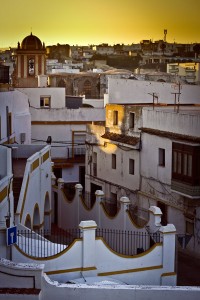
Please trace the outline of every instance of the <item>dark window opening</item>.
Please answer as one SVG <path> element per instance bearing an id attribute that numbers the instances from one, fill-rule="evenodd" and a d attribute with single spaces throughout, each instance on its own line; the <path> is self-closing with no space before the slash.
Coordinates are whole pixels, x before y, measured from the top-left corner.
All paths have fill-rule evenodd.
<path id="1" fill-rule="evenodd" d="M 177 180 L 189 183 L 193 185 L 199 185 L 200 183 L 200 145 L 196 146 L 178 143 L 173 143 L 172 148 L 172 179 L 177 179 Z"/>
<path id="2" fill-rule="evenodd" d="M 134 174 L 134 169 L 135 161 L 133 159 L 129 159 L 129 174 L 135 175 Z"/>
<path id="3" fill-rule="evenodd" d="M 113 111 L 113 125 L 118 125 L 118 111 Z"/>
<path id="4" fill-rule="evenodd" d="M 135 117 L 135 113 L 130 113 L 129 116 L 129 128 L 134 128 Z"/>
<path id="5" fill-rule="evenodd" d="M 159 166 L 163 166 L 164 168 L 165 164 L 165 149 L 159 148 Z"/>
<path id="6" fill-rule="evenodd" d="M 116 154 L 112 154 L 112 169 L 116 169 Z"/>

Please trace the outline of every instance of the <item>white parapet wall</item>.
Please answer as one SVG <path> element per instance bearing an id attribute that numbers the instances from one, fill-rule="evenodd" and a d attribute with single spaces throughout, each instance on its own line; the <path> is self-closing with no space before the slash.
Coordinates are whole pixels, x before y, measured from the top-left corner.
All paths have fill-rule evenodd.
<path id="1" fill-rule="evenodd" d="M 129 300 L 129 299 L 136 300 L 146 299 L 153 300 L 167 300 L 171 299 L 182 300 L 186 300 L 190 299 L 195 300 L 200 300 L 200 287 L 188 287 L 183 286 L 179 287 L 165 286 L 140 285 L 112 284 L 94 284 L 90 285 L 86 284 L 76 284 L 62 283 L 55 281 L 53 281 L 43 272 L 44 266 L 41 264 L 14 263 L 8 260 L 0 259 L 0 299 L 5 300 L 25 299 L 34 300 L 52 300 L 56 299 L 63 300 L 67 299 L 74 300 L 86 299 L 88 300 L 97 299 L 95 300 L 109 299 L 122 300 L 120 299 Z"/>
<path id="2" fill-rule="evenodd" d="M 157 242 L 151 247 L 139 254 L 133 255 L 125 255 L 117 253 L 108 246 L 102 237 L 95 237 L 95 231 L 97 226 L 96 222 L 92 220 L 82 221 L 79 226 L 81 232 L 80 237 L 75 240 L 72 244 L 61 249 L 60 253 L 50 256 L 32 256 L 31 253 L 35 254 L 35 248 L 36 242 L 34 238 L 29 246 L 29 254 L 27 254 L 26 249 L 22 248 L 20 244 L 13 248 L 13 260 L 17 262 L 24 262 L 31 263 L 35 262 L 45 264 L 44 271 L 54 280 L 64 283 L 72 279 L 82 276 L 86 277 L 91 276 L 110 276 L 127 284 L 136 284 L 159 285 L 163 284 L 172 286 L 176 286 L 175 259 L 175 227 L 172 225 L 165 226 L 160 228 L 161 239 L 164 242 Z M 42 242 L 40 238 L 40 247 L 45 246 L 46 241 Z M 41 248 L 41 253 L 44 252 Z"/>

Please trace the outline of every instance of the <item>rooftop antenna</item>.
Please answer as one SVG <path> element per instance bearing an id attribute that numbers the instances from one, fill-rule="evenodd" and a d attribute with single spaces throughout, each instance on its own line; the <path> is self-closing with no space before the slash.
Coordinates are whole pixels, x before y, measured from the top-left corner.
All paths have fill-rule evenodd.
<path id="1" fill-rule="evenodd" d="M 152 92 L 154 93 L 150 94 L 152 93 L 147 93 L 152 96 L 153 96 L 153 108 L 154 110 L 155 100 L 156 98 L 157 100 L 157 105 L 158 103 L 158 97 L 157 93 Z"/>
<path id="2" fill-rule="evenodd" d="M 167 29 L 164 29 L 164 41 L 166 44 L 166 41 Z"/>
<path id="3" fill-rule="evenodd" d="M 180 98 L 181 92 L 180 93 L 181 86 L 179 81 L 178 84 L 178 92 L 170 93 L 175 95 L 174 104 L 174 112 L 176 109 L 177 107 L 177 113 L 179 113 Z"/>

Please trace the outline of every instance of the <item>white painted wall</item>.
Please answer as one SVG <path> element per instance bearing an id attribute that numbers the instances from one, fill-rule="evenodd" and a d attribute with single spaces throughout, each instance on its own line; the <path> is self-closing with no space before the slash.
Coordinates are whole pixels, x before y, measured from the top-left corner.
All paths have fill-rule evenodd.
<path id="1" fill-rule="evenodd" d="M 59 300 L 64 300 L 67 296 L 72 300 L 86 299 L 90 300 L 94 299 L 99 300 L 105 299 L 128 300 L 139 300 L 143 299 L 154 300 L 168 300 L 171 298 L 178 300 L 188 300 L 189 297 L 193 300 L 198 300 L 200 296 L 200 287 L 166 287 L 140 285 L 114 286 L 91 286 L 79 284 L 77 285 L 62 284 L 61 286 L 58 282 L 53 282 L 44 277 L 45 280 L 44 285 L 44 290 L 43 295 L 45 300 L 52 300 L 59 296 Z"/>
<path id="2" fill-rule="evenodd" d="M 176 274 L 174 273 L 175 249 L 175 227 L 171 224 L 160 228 L 161 235 L 163 236 L 163 244 L 157 244 L 148 251 L 139 255 L 135 255 L 131 257 L 118 254 L 109 249 L 102 239 L 95 239 L 95 233 L 96 223 L 91 220 L 87 221 L 82 221 L 79 225 L 81 232 L 83 238 L 76 241 L 72 246 L 60 253 L 46 260 L 40 258 L 40 263 L 45 263 L 44 271 L 54 280 L 64 283 L 71 279 L 80 277 L 80 273 L 82 270 L 83 276 L 100 276 L 112 274 L 113 278 L 129 284 L 139 284 L 162 285 L 163 276 L 165 279 L 165 285 L 170 285 L 174 286 L 176 283 Z M 29 263 L 38 261 L 37 258 L 28 257 L 16 248 L 13 248 L 13 260 L 16 262 L 25 262 Z"/>
<path id="3" fill-rule="evenodd" d="M 59 109 L 35 109 L 31 108 L 32 121 L 40 121 L 40 120 L 52 122 L 53 121 L 58 123 L 52 125 L 38 124 L 40 125 L 34 124 L 32 126 L 32 136 L 33 142 L 41 143 L 41 141 L 46 142 L 48 136 L 52 136 L 52 157 L 67 157 L 67 146 L 71 148 L 72 146 L 72 135 L 74 131 L 78 131 L 85 132 L 87 122 L 98 121 L 104 121 L 105 118 L 104 113 L 104 109 L 96 108 L 91 108 L 69 109 L 65 108 Z M 66 124 L 59 124 L 59 122 L 70 122 Z M 81 124 L 81 121 L 85 122 L 85 124 Z"/>
<path id="4" fill-rule="evenodd" d="M 83 99 L 83 104 L 87 104 L 91 105 L 95 108 L 104 108 L 104 99 Z"/>
<path id="5" fill-rule="evenodd" d="M 102 181 L 106 180 L 112 184 L 121 186 L 122 188 L 125 187 L 132 190 L 135 190 L 139 188 L 139 151 L 137 150 L 131 149 L 127 147 L 127 152 L 114 145 L 107 143 L 105 147 L 103 146 L 99 147 L 97 146 L 93 146 L 93 153 L 96 152 L 97 154 L 97 178 Z M 134 159 L 135 163 L 135 175 L 129 174 L 129 159 Z M 86 174 L 89 175 L 89 174 L 93 175 L 91 171 L 92 167 L 92 161 L 88 164 L 86 161 L 86 167 L 87 169 Z M 112 154 L 116 154 L 116 169 L 112 169 Z"/>
<path id="6" fill-rule="evenodd" d="M 62 177 L 65 182 L 75 182 L 75 183 L 79 182 L 79 166 L 84 166 L 84 164 L 76 164 L 71 168 L 63 168 L 62 171 Z"/>
<path id="7" fill-rule="evenodd" d="M 143 127 L 148 128 L 156 129 L 181 134 L 192 136 L 200 137 L 200 109 L 197 107 L 180 107 L 178 113 L 172 108 L 163 107 L 161 108 L 154 108 L 156 109 L 145 107 L 142 112 L 143 118 Z"/>
<path id="8" fill-rule="evenodd" d="M 95 299 L 99 300 L 104 299 L 114 299 L 118 300 L 123 299 L 127 300 L 131 299 L 136 300 L 146 299 L 153 300 L 158 300 L 160 299 L 167 300 L 171 298 L 179 300 L 186 300 L 189 298 L 194 300 L 198 300 L 200 296 L 200 287 L 182 287 L 142 285 L 102 285 L 71 284 L 61 283 L 56 281 L 52 281 L 47 275 L 43 273 L 44 266 L 40 264 L 19 264 L 10 262 L 9 260 L 1 259 L 0 267 L 1 275 L 0 288 L 4 288 L 10 284 L 7 283 L 12 283 L 12 287 L 21 288 L 32 288 L 35 280 L 35 287 L 41 289 L 40 295 L 25 295 L 1 293 L 0 295 L 0 299 L 5 300 L 13 300 L 18 299 L 21 297 L 32 300 L 34 299 L 47 300 L 52 300 L 57 299 L 62 300 L 66 299 L 66 297 L 72 300 L 87 299 Z M 12 281 L 14 277 L 16 280 Z"/>
<path id="9" fill-rule="evenodd" d="M 60 108 L 65 107 L 65 88 L 60 88 L 62 87 L 56 88 L 49 87 L 45 88 L 41 87 L 42 88 L 18 88 L 18 90 L 28 96 L 29 102 L 31 106 L 38 108 L 40 108 L 40 96 L 50 96 L 51 98 L 51 108 Z"/>
<path id="10" fill-rule="evenodd" d="M 172 145 L 173 139 L 171 139 L 142 132 L 141 170 L 141 193 L 139 197 L 139 202 L 141 206 L 148 208 L 148 205 L 157 205 L 157 200 L 167 205 L 167 214 L 168 222 L 172 223 L 176 226 L 178 234 L 186 234 L 186 218 L 185 213 L 187 205 L 187 201 L 191 201 L 190 199 L 172 191 L 171 189 L 172 167 Z M 194 137 L 200 137 L 200 114 L 197 107 L 192 110 L 191 108 L 181 108 L 179 113 L 173 111 L 167 108 L 153 110 L 150 108 L 143 108 L 143 127 L 166 131 Z M 199 224 L 197 219 L 195 216 L 194 223 L 194 234 L 187 246 L 187 249 L 199 255 L 199 233 Z M 163 167 L 158 165 L 158 151 L 159 147 L 165 149 L 165 166 Z"/>
<path id="11" fill-rule="evenodd" d="M 33 226 L 34 209 L 36 204 L 39 206 L 39 220 L 38 225 L 43 224 L 44 220 L 44 213 L 45 209 L 44 205 L 45 201 L 45 198 L 48 192 L 50 206 L 51 208 L 51 157 L 49 154 L 49 158 L 43 162 L 42 158 L 45 153 L 50 152 L 50 146 L 46 146 L 41 150 L 32 155 L 27 161 L 25 170 L 21 189 L 16 214 L 16 224 L 20 223 L 24 226 L 27 215 L 29 214 L 31 218 L 31 225 Z M 31 166 L 39 158 L 39 166 L 33 170 Z"/>
<path id="12" fill-rule="evenodd" d="M 175 97 L 172 93 L 178 92 L 178 85 L 170 83 L 166 83 L 149 81 L 143 81 L 127 79 L 117 79 L 109 78 L 108 88 L 109 98 L 109 103 L 153 103 L 153 97 L 148 94 L 156 93 L 159 97 L 159 102 L 165 103 L 174 104 Z M 181 85 L 180 103 L 200 103 L 200 86 L 185 85 Z"/>
<path id="13" fill-rule="evenodd" d="M 0 92 L 0 105 L 1 127 L 1 136 L 2 140 L 0 142 L 6 142 L 7 138 L 7 131 L 6 106 L 8 106 L 8 109 L 12 116 L 12 129 L 13 137 L 15 137 L 16 142 L 20 144 L 20 133 L 25 133 L 26 136 L 25 143 L 28 144 L 31 142 L 31 116 L 29 111 L 28 98 L 27 96 L 20 92 L 16 90 L 8 92 Z"/>

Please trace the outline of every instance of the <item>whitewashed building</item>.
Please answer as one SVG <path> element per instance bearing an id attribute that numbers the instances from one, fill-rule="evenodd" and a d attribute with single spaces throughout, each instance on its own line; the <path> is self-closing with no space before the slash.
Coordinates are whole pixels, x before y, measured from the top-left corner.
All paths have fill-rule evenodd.
<path id="1" fill-rule="evenodd" d="M 118 205 L 121 196 L 128 196 L 133 206 L 138 206 L 138 211 L 143 214 L 151 205 L 158 205 L 163 212 L 162 224 L 172 223 L 176 225 L 179 240 L 182 247 L 186 248 L 199 256 L 199 219 L 200 179 L 199 168 L 200 154 L 199 150 L 200 144 L 199 136 L 200 132 L 199 87 L 185 85 L 180 88 L 180 98 L 176 95 L 176 106 L 173 101 L 174 94 L 170 93 L 171 85 L 164 83 L 141 82 L 123 79 L 109 79 L 108 103 L 106 107 L 106 126 L 88 126 L 86 165 L 86 191 L 93 193 L 96 188 L 102 190 L 109 201 Z M 154 103 L 148 100 L 154 95 Z M 143 92 L 141 89 L 143 84 Z"/>
<path id="2" fill-rule="evenodd" d="M 156 205 L 160 207 L 163 213 L 162 219 L 163 225 L 172 222 L 176 225 L 178 235 L 183 248 L 187 245 L 187 249 L 199 255 L 200 251 L 199 245 L 200 215 L 200 207 L 199 203 L 200 197 L 200 128 L 200 111 L 197 105 L 188 107 L 172 108 L 166 107 L 153 109 L 149 108 L 143 108 L 143 122 L 141 140 L 142 140 L 141 163 L 141 171 L 140 175 L 141 185 L 139 193 L 139 205 L 145 207 L 152 205 Z"/>
<path id="3" fill-rule="evenodd" d="M 15 90 L 12 91 L 6 90 L 0 92 L 0 144 L 5 143 L 13 143 L 15 142 L 20 144 L 24 143 L 29 144 L 31 143 L 31 115 L 29 109 L 28 101 L 28 97 L 24 94 L 19 91 Z"/>
<path id="4" fill-rule="evenodd" d="M 131 103 L 129 104 L 138 103 L 153 103 L 153 96 L 156 104 L 158 100 L 159 103 L 175 104 L 174 103 L 179 101 L 181 105 L 182 104 L 200 104 L 200 86 L 195 86 L 186 84 L 172 83 L 161 82 L 149 81 L 145 81 L 125 79 L 118 79 L 110 78 L 108 86 L 108 95 L 109 99 L 108 102 L 116 104 L 119 103 Z"/>
<path id="5" fill-rule="evenodd" d="M 54 164 L 54 171 L 57 178 L 62 177 L 65 182 L 71 182 L 75 183 L 80 182 L 84 185 L 85 166 L 85 145 L 86 125 L 98 121 L 104 121 L 105 118 L 104 113 L 104 108 L 101 106 L 94 108 L 82 107 L 82 102 L 77 109 L 70 109 L 66 107 L 65 88 L 21 88 L 19 90 L 28 96 L 30 106 L 31 120 L 31 135 L 32 143 L 46 143 L 51 143 L 51 153 Z M 78 99 L 74 98 L 74 108 L 76 100 Z M 92 99 L 86 103 L 92 103 Z"/>
<path id="6" fill-rule="evenodd" d="M 183 76 L 188 83 L 193 84 L 199 84 L 200 82 L 200 64 L 199 60 L 193 60 L 192 62 L 180 63 L 168 63 L 167 66 L 167 72 L 175 75 L 176 76 Z"/>

